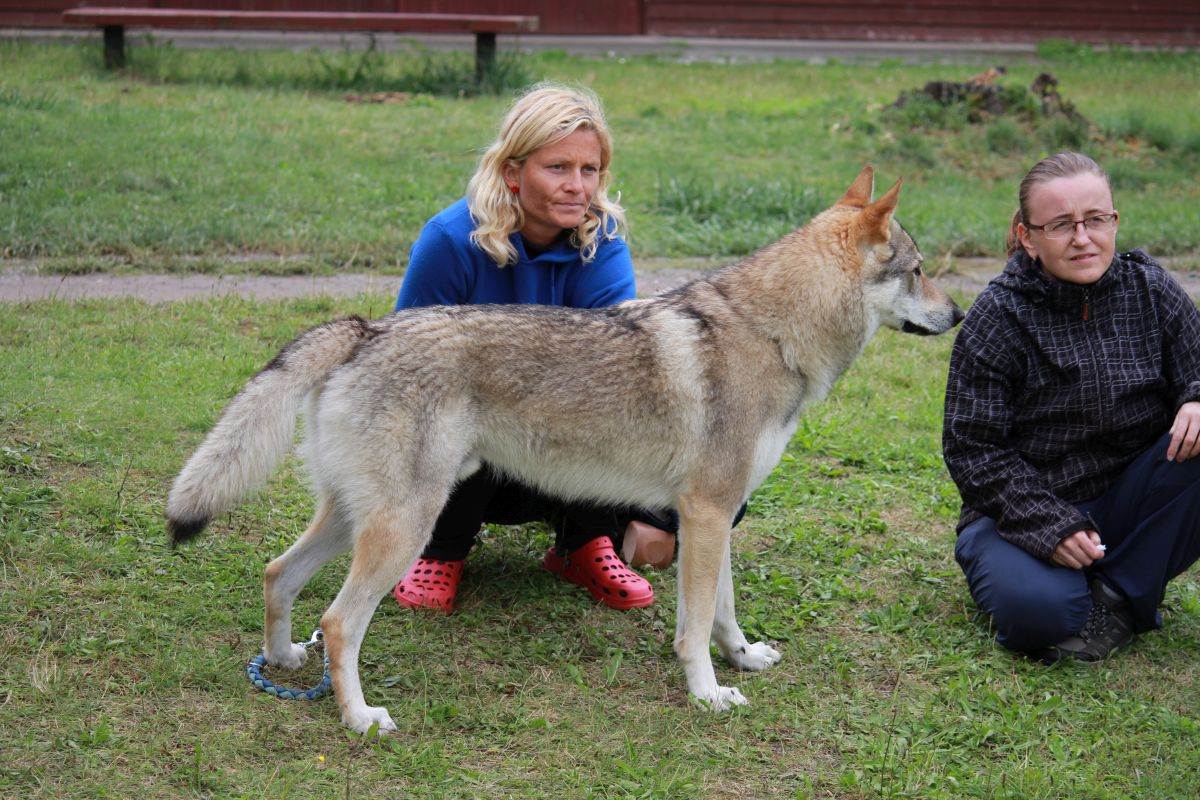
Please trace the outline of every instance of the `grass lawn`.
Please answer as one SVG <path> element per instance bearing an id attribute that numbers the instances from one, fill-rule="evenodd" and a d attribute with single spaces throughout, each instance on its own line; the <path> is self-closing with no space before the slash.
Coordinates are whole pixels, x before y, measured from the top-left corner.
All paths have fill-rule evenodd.
<path id="1" fill-rule="evenodd" d="M 44 269 L 401 270 L 423 221 L 459 196 L 508 103 L 507 93 L 462 98 L 416 93 L 405 103 L 347 103 L 345 95 L 407 86 L 400 76 L 413 56 L 375 53 L 361 69 L 350 52 L 201 51 L 142 45 L 134 48 L 130 73 L 116 76 L 103 71 L 95 41 L 71 47 L 0 40 L 0 257 L 45 259 Z M 684 63 L 657 58 L 587 59 L 546 52 L 522 61 L 519 77 L 589 84 L 605 100 L 616 142 L 615 184 L 629 210 L 631 247 L 637 257 L 728 256 L 751 251 L 810 218 L 840 193 L 865 162 L 875 163 L 881 183 L 905 177 L 904 217 L 928 255 L 997 255 L 1015 202 L 1016 182 L 1039 156 L 1063 148 L 1087 148 L 1111 171 L 1125 237 L 1160 255 L 1200 252 L 1200 229 L 1193 223 L 1200 158 L 1200 53 L 1110 53 L 1046 46 L 1039 58 L 1011 66 L 1003 83 L 1019 91 L 1045 70 L 1059 79 L 1059 90 L 1091 124 L 1086 126 L 1013 114 L 970 124 L 968 108 L 889 107 L 902 93 L 936 79 L 965 80 L 982 64 Z"/>
<path id="2" fill-rule="evenodd" d="M 939 457 L 940 407 L 950 337 L 926 339 L 882 331 L 827 401 L 811 410 L 778 469 L 755 495 L 734 543 L 740 617 L 749 635 L 778 642 L 785 661 L 761 675 L 718 674 L 751 697 L 752 706 L 715 716 L 692 709 L 671 647 L 676 570 L 648 571 L 661 599 L 649 610 L 610 612 L 538 568 L 550 534 L 539 526 L 488 529 L 470 563 L 457 613 L 450 617 L 405 613 L 389 599 L 378 610 L 361 655 L 367 702 L 388 705 L 401 731 L 377 744 L 357 739 L 339 726 L 335 701 L 289 704 L 253 690 L 242 670 L 261 645 L 261 569 L 302 530 L 313 506 L 293 461 L 259 498 L 220 520 L 196 545 L 168 550 L 160 514 L 169 480 L 238 387 L 302 326 L 339 313 L 380 314 L 391 298 L 382 294 L 348 303 L 322 299 L 262 304 L 233 299 L 149 306 L 133 302 L 37 302 L 14 307 L 0 319 L 0 644 L 0 726 L 5 732 L 0 795 L 15 797 L 795 797 L 1180 798 L 1193 796 L 1200 758 L 1195 747 L 1200 676 L 1200 577 L 1193 571 L 1171 584 L 1163 628 L 1105 665 L 1040 667 L 995 648 L 951 557 L 957 496 Z M 296 638 L 306 638 L 345 575 L 343 559 L 323 570 L 298 601 Z M 314 685 L 316 670 L 278 681 Z"/>
<path id="3" fill-rule="evenodd" d="M 301 329 L 333 316 L 386 314 L 392 294 L 259 303 L 237 298 L 152 305 L 126 300 L 22 303 L 0 307 L 0 798 L 32 798 L 934 798 L 1194 798 L 1200 769 L 1200 573 L 1195 568 L 1170 585 L 1162 628 L 1104 665 L 1037 666 L 997 649 L 951 556 L 958 498 L 940 457 L 941 404 L 951 339 L 880 333 L 826 401 L 810 410 L 780 465 L 753 498 L 733 544 L 739 616 L 749 636 L 776 642 L 785 660 L 760 676 L 717 668 L 720 681 L 742 688 L 752 705 L 716 716 L 692 708 L 672 649 L 676 569 L 646 570 L 660 598 L 651 609 L 614 613 L 538 568 L 551 538 L 544 527 L 488 528 L 471 560 L 454 616 L 412 614 L 385 600 L 365 640 L 361 667 L 367 702 L 388 706 L 401 731 L 376 742 L 341 729 L 334 700 L 289 704 L 253 690 L 242 670 L 261 645 L 263 567 L 303 530 L 313 505 L 294 459 L 256 499 L 217 521 L 198 543 L 170 551 L 160 516 L 169 481 L 239 387 Z M 197 52 L 140 47 L 128 76 L 104 74 L 97 48 L 0 41 L 0 257 L 38 260 L 41 270 L 401 270 L 422 220 L 459 195 L 507 100 L 417 94 L 403 104 L 348 104 L 344 91 L 401 91 L 403 63 L 348 53 Z M 998 119 L 979 125 L 938 109 L 886 110 L 900 92 L 939 78 L 965 79 L 982 65 L 700 64 L 540 55 L 525 62 L 529 75 L 590 84 L 605 98 L 618 143 L 617 170 L 638 258 L 731 257 L 765 243 L 834 200 L 867 160 L 885 183 L 906 176 L 899 216 L 930 255 L 997 254 L 1021 173 L 1046 150 L 1086 144 L 1110 170 L 1118 194 L 1122 244 L 1195 259 L 1200 55 L 1093 52 L 1048 45 L 1035 61 L 1009 67 L 1016 86 L 1047 69 L 1094 127 L 1084 130 L 1028 119 Z M 297 601 L 295 638 L 306 638 L 342 583 L 344 558 L 321 571 Z M 316 684 L 317 668 L 279 681 Z"/>

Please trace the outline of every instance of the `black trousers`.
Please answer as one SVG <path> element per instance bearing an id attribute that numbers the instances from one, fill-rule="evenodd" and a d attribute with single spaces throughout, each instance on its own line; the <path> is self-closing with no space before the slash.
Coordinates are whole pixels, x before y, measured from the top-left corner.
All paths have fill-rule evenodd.
<path id="1" fill-rule="evenodd" d="M 572 552 L 597 537 L 607 535 L 619 548 L 627 523 L 636 519 L 673 533 L 678 531 L 678 516 L 671 510 L 658 512 L 630 507 L 607 506 L 589 503 L 566 503 L 519 482 L 508 478 L 486 465 L 456 486 L 437 520 L 432 537 L 423 554 L 425 558 L 454 561 L 466 559 L 483 523 L 518 524 L 541 521 L 550 524 L 556 532 L 556 548 L 561 552 Z"/>

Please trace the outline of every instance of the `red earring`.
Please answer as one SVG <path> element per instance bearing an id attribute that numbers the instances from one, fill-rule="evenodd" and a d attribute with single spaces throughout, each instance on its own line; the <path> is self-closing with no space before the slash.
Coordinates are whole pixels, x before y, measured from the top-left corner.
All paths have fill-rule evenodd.
<path id="1" fill-rule="evenodd" d="M 508 188 L 509 188 L 510 192 L 515 195 L 519 193 L 520 190 L 518 185 L 514 184 L 510 184 Z"/>

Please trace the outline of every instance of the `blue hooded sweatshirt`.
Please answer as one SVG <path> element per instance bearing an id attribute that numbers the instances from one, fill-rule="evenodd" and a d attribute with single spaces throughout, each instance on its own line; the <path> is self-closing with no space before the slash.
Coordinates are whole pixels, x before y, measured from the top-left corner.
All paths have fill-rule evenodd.
<path id="1" fill-rule="evenodd" d="M 396 304 L 396 310 L 431 305 L 501 304 L 535 304 L 584 308 L 606 307 L 635 297 L 634 270 L 627 246 L 621 238 L 608 239 L 601 237 L 594 260 L 584 265 L 580 253 L 565 237 L 546 251 L 530 254 L 519 232 L 509 237 L 519 255 L 516 263 L 501 268 L 469 238 L 475 225 L 464 197 L 430 219 L 414 244 Z"/>

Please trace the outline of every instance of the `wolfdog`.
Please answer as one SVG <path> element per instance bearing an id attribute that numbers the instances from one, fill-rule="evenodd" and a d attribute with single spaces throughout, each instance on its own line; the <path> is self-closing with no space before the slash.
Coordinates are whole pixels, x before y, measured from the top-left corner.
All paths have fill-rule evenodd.
<path id="1" fill-rule="evenodd" d="M 421 552 L 453 486 L 484 463 L 561 498 L 677 510 L 680 520 L 679 590 L 674 644 L 691 694 L 711 710 L 747 702 L 739 689 L 719 685 L 710 656 L 710 640 L 732 666 L 761 671 L 782 657 L 770 644 L 748 642 L 735 618 L 730 559 L 731 523 L 738 509 L 778 462 L 806 406 L 823 398 L 880 325 L 915 334 L 945 333 L 962 319 L 963 311 L 922 273 L 922 254 L 895 216 L 901 181 L 872 203 L 873 171 L 868 164 L 837 203 L 802 227 L 744 260 L 660 295 L 593 310 L 518 305 L 430 307 L 398 312 L 373 322 L 353 317 L 319 325 L 292 341 L 237 394 L 173 483 L 166 509 L 168 530 L 175 544 L 190 538 L 265 482 L 291 446 L 300 409 L 306 418 L 303 450 L 317 498 L 315 516 L 303 536 L 264 569 L 265 655 L 270 666 L 295 669 L 305 660 L 305 649 L 291 640 L 291 608 L 302 587 L 332 557 L 353 548 L 349 574 L 320 621 L 342 722 L 358 732 L 396 728 L 385 708 L 366 706 L 358 674 L 359 650 L 374 609 Z"/>

